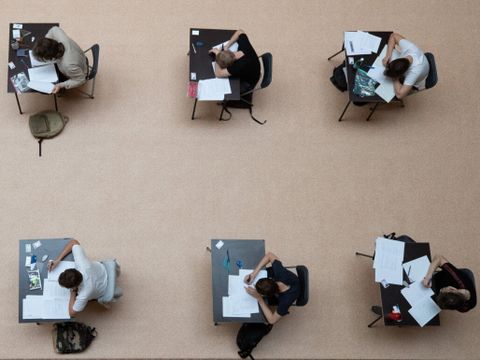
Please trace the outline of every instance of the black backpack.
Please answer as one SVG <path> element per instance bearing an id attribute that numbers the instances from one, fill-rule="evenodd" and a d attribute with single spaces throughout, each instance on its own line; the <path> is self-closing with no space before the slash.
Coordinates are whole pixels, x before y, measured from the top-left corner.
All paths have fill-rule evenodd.
<path id="1" fill-rule="evenodd" d="M 54 344 L 54 348 L 57 353 L 68 354 L 81 352 L 89 346 L 97 334 L 95 328 L 90 327 L 82 323 L 76 322 L 63 322 L 61 323 L 55 323 L 53 326 L 52 336 Z"/>
<path id="2" fill-rule="evenodd" d="M 251 353 L 264 336 L 268 334 L 271 330 L 273 326 L 269 324 L 259 323 L 244 323 L 240 328 L 236 339 L 237 345 L 240 349 L 238 352 L 239 356 L 243 359 L 250 357 L 251 360 L 255 360 Z"/>
<path id="3" fill-rule="evenodd" d="M 334 68 L 332 76 L 331 75 L 330 80 L 335 87 L 340 91 L 343 92 L 347 90 L 347 82 L 345 74 L 343 70 L 345 66 L 345 60 L 343 63 L 335 68 Z"/>

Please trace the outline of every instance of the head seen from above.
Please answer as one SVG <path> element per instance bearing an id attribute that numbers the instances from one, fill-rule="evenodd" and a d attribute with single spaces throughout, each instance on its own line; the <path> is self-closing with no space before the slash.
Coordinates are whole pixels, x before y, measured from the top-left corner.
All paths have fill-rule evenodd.
<path id="1" fill-rule="evenodd" d="M 264 296 L 271 297 L 276 294 L 279 293 L 279 288 L 277 284 L 273 279 L 267 278 L 261 278 L 255 285 L 256 290 L 260 295 Z"/>
<path id="2" fill-rule="evenodd" d="M 65 288 L 72 289 L 78 288 L 78 286 L 82 283 L 83 279 L 82 275 L 78 270 L 74 269 L 67 269 L 60 274 L 58 281 L 60 285 L 61 286 Z"/>
<path id="3" fill-rule="evenodd" d="M 62 57 L 64 53 L 65 49 L 62 43 L 56 41 L 52 39 L 47 38 L 43 38 L 38 40 L 35 44 L 33 48 L 33 53 L 36 59 L 40 61 L 48 61 L 58 59 Z"/>
<path id="4" fill-rule="evenodd" d="M 461 308 L 465 305 L 466 301 L 465 296 L 456 289 L 449 287 L 445 288 L 442 288 L 436 298 L 437 303 L 441 309 L 456 310 Z"/>
<path id="5" fill-rule="evenodd" d="M 216 56 L 216 61 L 220 68 L 224 69 L 231 65 L 235 60 L 235 56 L 233 52 L 229 50 L 224 50 L 219 52 Z"/>
<path id="6" fill-rule="evenodd" d="M 401 58 L 394 60 L 386 65 L 386 69 L 383 75 L 396 79 L 400 77 L 405 74 L 405 73 L 408 69 L 410 65 L 410 61 L 406 58 Z"/>

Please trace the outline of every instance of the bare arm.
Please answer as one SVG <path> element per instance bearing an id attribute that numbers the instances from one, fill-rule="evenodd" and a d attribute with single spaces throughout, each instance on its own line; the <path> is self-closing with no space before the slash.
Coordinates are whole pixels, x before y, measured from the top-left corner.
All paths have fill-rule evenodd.
<path id="1" fill-rule="evenodd" d="M 251 283 L 255 278 L 263 267 L 264 267 L 269 263 L 273 263 L 274 261 L 279 259 L 276 255 L 270 252 L 268 252 L 261 260 L 258 264 L 254 271 L 250 274 L 246 276 L 244 280 L 247 284 L 251 284 Z"/>
<path id="2" fill-rule="evenodd" d="M 73 306 L 75 302 L 76 296 L 76 292 L 75 290 L 71 290 L 70 293 L 70 298 L 68 307 L 69 311 L 69 315 L 72 317 L 74 317 L 77 313 L 77 312 L 73 310 Z"/>
<path id="3" fill-rule="evenodd" d="M 235 32 L 224 48 L 226 50 L 228 50 L 231 45 L 237 41 L 239 36 L 242 34 L 244 34 L 244 31 L 241 29 L 240 29 L 236 31 Z"/>
<path id="4" fill-rule="evenodd" d="M 412 88 L 412 86 L 410 85 L 406 85 L 402 84 L 398 79 L 396 81 L 395 79 L 394 86 L 395 94 L 398 99 L 402 99 L 407 96 L 410 92 Z"/>
<path id="5" fill-rule="evenodd" d="M 383 64 L 385 67 L 387 63 L 390 62 L 391 57 L 394 49 L 396 45 L 398 45 L 400 40 L 405 38 L 403 36 L 397 33 L 392 33 L 389 38 L 387 46 L 387 52 L 385 57 L 383 60 Z"/>
<path id="6" fill-rule="evenodd" d="M 435 255 L 433 259 L 425 276 L 422 282 L 425 287 L 431 287 L 431 282 L 433 275 L 433 274 L 437 268 L 448 262 L 446 258 L 441 255 Z"/>
<path id="7" fill-rule="evenodd" d="M 63 250 L 54 261 L 49 262 L 48 266 L 48 270 L 50 271 L 54 269 L 62 259 L 66 256 L 71 252 L 74 245 L 77 245 L 81 244 L 75 239 L 71 239 L 67 244 Z"/>

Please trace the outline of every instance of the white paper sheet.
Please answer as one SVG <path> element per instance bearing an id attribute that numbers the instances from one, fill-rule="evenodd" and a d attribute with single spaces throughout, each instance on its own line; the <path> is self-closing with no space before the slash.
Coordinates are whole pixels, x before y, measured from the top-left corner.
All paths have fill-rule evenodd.
<path id="1" fill-rule="evenodd" d="M 403 264 L 404 270 L 411 282 L 412 281 L 422 281 L 426 274 L 430 265 L 430 261 L 426 255 L 419 258 L 415 259 Z"/>
<path id="2" fill-rule="evenodd" d="M 229 275 L 228 280 L 228 294 L 229 296 L 233 296 L 239 294 L 245 293 L 245 287 L 246 285 L 241 277 L 236 275 Z"/>
<path id="3" fill-rule="evenodd" d="M 208 101 L 223 100 L 225 95 L 231 93 L 230 83 L 228 78 L 214 78 L 212 79 L 201 80 L 198 82 L 197 99 L 203 101 Z"/>
<path id="4" fill-rule="evenodd" d="M 50 94 L 51 94 L 54 88 L 54 84 L 48 82 L 30 81 L 27 85 L 29 88 L 43 93 Z"/>
<path id="5" fill-rule="evenodd" d="M 255 285 L 258 280 L 262 278 L 267 278 L 267 271 L 265 270 L 261 270 L 255 278 L 252 284 Z M 246 277 L 245 276 L 253 272 L 253 270 L 247 269 L 240 269 L 239 272 L 239 276 L 242 280 Z M 245 286 L 245 283 L 244 284 Z"/>
<path id="6" fill-rule="evenodd" d="M 47 298 L 43 296 L 42 313 L 42 319 L 59 319 L 70 318 L 68 310 L 69 303 L 69 299 Z"/>
<path id="7" fill-rule="evenodd" d="M 401 293 L 404 297 L 409 303 L 413 307 L 417 303 L 422 302 L 426 298 L 430 298 L 434 293 L 431 288 L 424 287 L 421 281 L 416 281 L 411 283 L 409 287 L 406 287 L 401 290 Z"/>
<path id="8" fill-rule="evenodd" d="M 52 64 L 47 64 L 49 65 L 40 66 L 28 69 L 29 76 L 29 80 L 32 81 L 48 82 L 53 83 L 58 81 L 58 77 L 55 68 L 56 67 Z"/>
<path id="9" fill-rule="evenodd" d="M 48 272 L 48 279 L 57 281 L 59 276 L 64 270 L 72 268 L 75 268 L 75 262 L 71 261 L 60 261 L 56 268 L 52 271 Z"/>
<path id="10" fill-rule="evenodd" d="M 230 46 L 228 50 L 234 52 L 238 51 L 238 43 L 236 42 Z M 225 42 L 215 46 L 212 48 L 215 48 L 219 50 L 221 50 L 222 44 L 224 47 L 228 43 L 228 39 L 227 41 L 225 41 Z"/>
<path id="11" fill-rule="evenodd" d="M 408 311 L 412 317 L 416 320 L 418 324 L 422 327 L 438 314 L 442 310 L 438 306 L 430 297 L 425 297 L 422 301 L 418 302 L 410 309 Z"/>
<path id="12" fill-rule="evenodd" d="M 394 80 L 384 75 L 385 67 L 383 64 L 383 60 L 386 54 L 387 48 L 386 44 L 379 55 L 374 62 L 371 69 L 368 71 L 368 75 L 373 79 L 381 84 L 376 88 L 375 93 L 388 103 L 395 97 L 395 93 L 393 84 Z M 400 54 L 395 48 L 392 53 L 391 61 L 398 58 Z"/>
<path id="13" fill-rule="evenodd" d="M 22 300 L 23 304 L 23 308 L 22 317 L 24 319 L 41 319 L 43 315 L 43 296 L 35 295 L 27 295 L 25 299 Z"/>
<path id="14" fill-rule="evenodd" d="M 405 243 L 399 241 L 382 238 L 376 238 L 375 257 L 373 265 L 375 271 L 375 278 L 377 282 L 381 282 L 382 280 L 386 280 L 390 284 L 402 285 L 403 281 L 403 270 L 402 265 L 404 254 Z"/>
<path id="15" fill-rule="evenodd" d="M 29 50 L 29 56 L 32 68 L 33 67 L 42 66 L 44 65 L 51 64 L 55 62 L 54 60 L 44 62 L 38 60 L 34 57 L 33 52 L 32 50 Z"/>
<path id="16" fill-rule="evenodd" d="M 232 306 L 233 304 L 232 310 L 233 314 L 244 314 L 248 313 L 249 315 L 252 313 L 259 313 L 258 303 L 257 299 L 256 299 L 244 291 L 243 295 L 242 293 L 233 296 L 229 296 Z"/>
<path id="17" fill-rule="evenodd" d="M 69 299 L 70 297 L 70 290 L 66 288 L 61 287 L 58 282 L 58 280 L 48 279 L 44 279 L 44 283 L 43 296 L 46 298 L 58 298 Z"/>
<path id="18" fill-rule="evenodd" d="M 228 297 L 222 297 L 222 309 L 223 317 L 242 317 L 247 318 L 252 317 L 250 313 L 239 314 L 241 313 L 234 314 L 233 309 L 233 307 L 232 298 Z"/>

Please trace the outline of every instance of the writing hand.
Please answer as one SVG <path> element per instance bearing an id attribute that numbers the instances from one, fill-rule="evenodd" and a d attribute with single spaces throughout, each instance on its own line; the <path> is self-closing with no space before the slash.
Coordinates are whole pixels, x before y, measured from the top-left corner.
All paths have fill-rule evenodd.
<path id="1" fill-rule="evenodd" d="M 431 288 L 431 282 L 432 278 L 430 277 L 424 277 L 422 281 L 423 286 L 429 288 Z"/>
<path id="2" fill-rule="evenodd" d="M 249 285 L 253 282 L 254 278 L 254 276 L 253 272 L 245 276 L 244 281 L 245 283 Z"/>
<path id="3" fill-rule="evenodd" d="M 59 261 L 55 260 L 50 260 L 47 265 L 48 271 L 51 271 L 58 265 Z"/>
<path id="4" fill-rule="evenodd" d="M 385 56 L 383 60 L 382 59 L 383 66 L 384 64 L 385 68 L 390 61 L 390 56 Z"/>

